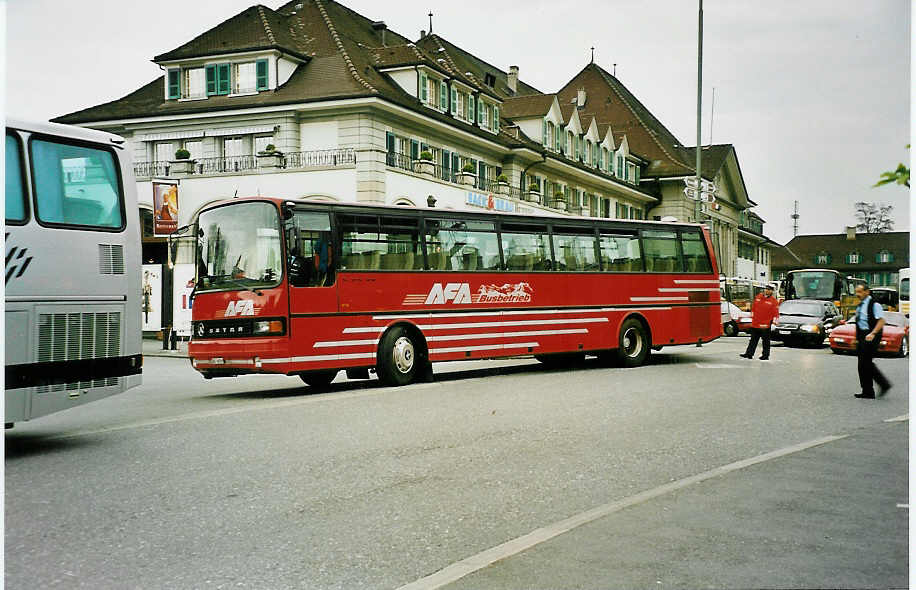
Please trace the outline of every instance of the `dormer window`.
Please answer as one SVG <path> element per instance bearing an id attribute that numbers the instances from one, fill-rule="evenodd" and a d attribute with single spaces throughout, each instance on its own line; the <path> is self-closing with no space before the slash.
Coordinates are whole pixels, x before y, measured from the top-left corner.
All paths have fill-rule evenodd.
<path id="1" fill-rule="evenodd" d="M 268 59 L 260 59 L 246 62 L 210 64 L 180 68 L 171 68 L 166 72 L 167 94 L 168 99 L 200 99 L 215 95 L 248 94 L 269 89 Z"/>
<path id="2" fill-rule="evenodd" d="M 188 68 L 183 71 L 184 76 L 182 98 L 206 98 L 205 76 L 203 67 L 197 67 L 195 68 Z"/>
<path id="3" fill-rule="evenodd" d="M 256 66 L 255 62 L 242 63 L 234 64 L 233 93 L 237 94 L 248 93 L 252 93 L 257 91 L 256 76 Z"/>
<path id="4" fill-rule="evenodd" d="M 847 264 L 857 264 L 861 263 L 861 256 L 859 252 L 852 252 L 848 254 L 846 260 Z"/>
<path id="5" fill-rule="evenodd" d="M 876 262 L 881 263 L 888 263 L 893 262 L 894 259 L 892 253 L 886 250 L 882 250 L 877 254 L 876 258 Z"/>
<path id="6" fill-rule="evenodd" d="M 829 253 L 825 251 L 822 251 L 815 255 L 815 264 L 824 265 L 830 264 L 831 260 L 831 257 Z"/>
<path id="7" fill-rule="evenodd" d="M 486 86 L 492 87 L 495 85 L 496 79 L 494 75 L 490 73 L 486 73 L 484 78 L 484 82 Z"/>

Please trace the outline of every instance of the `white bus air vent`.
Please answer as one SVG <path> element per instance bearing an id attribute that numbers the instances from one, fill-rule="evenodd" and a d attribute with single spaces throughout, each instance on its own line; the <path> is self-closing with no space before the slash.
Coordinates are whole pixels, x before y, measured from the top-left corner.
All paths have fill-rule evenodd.
<path id="1" fill-rule="evenodd" d="M 123 245 L 99 244 L 99 272 L 102 274 L 121 275 L 125 274 L 124 265 Z"/>
<path id="2" fill-rule="evenodd" d="M 94 313 L 67 313 L 39 314 L 37 362 L 51 362 L 121 356 L 121 312 L 96 312 Z M 69 391 L 94 387 L 117 385 L 119 378 L 114 377 L 84 382 L 38 386 L 37 393 L 44 393 L 55 391 Z"/>

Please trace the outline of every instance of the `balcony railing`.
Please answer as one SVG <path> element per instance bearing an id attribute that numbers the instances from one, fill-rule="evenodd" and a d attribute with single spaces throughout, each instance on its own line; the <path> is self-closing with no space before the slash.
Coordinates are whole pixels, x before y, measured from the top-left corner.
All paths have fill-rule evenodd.
<path id="1" fill-rule="evenodd" d="M 288 153 L 284 154 L 282 160 L 282 167 L 289 169 L 320 167 L 331 167 L 355 165 L 356 161 L 356 154 L 354 149 L 350 148 L 336 149 L 322 150 Z"/>
<path id="2" fill-rule="evenodd" d="M 280 156 L 279 169 L 298 169 L 351 166 L 356 164 L 356 151 L 351 148 L 339 149 L 319 150 L 300 152 L 285 153 Z M 190 173 L 196 175 L 213 175 L 242 172 L 258 169 L 259 165 L 257 156 L 251 155 L 202 158 L 195 159 Z M 147 178 L 155 176 L 168 176 L 170 169 L 170 162 L 135 162 L 134 167 L 135 176 L 139 178 Z"/>

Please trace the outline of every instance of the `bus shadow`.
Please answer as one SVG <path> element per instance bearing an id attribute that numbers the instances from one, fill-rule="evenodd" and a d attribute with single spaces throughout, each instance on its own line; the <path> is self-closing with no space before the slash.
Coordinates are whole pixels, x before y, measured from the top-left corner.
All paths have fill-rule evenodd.
<path id="1" fill-rule="evenodd" d="M 74 437 L 70 438 L 32 434 L 10 432 L 5 435 L 5 456 L 6 460 L 24 458 L 36 455 L 70 451 L 92 446 L 96 444 L 90 437 Z"/>
<path id="2" fill-rule="evenodd" d="M 262 390 L 254 390 L 206 395 L 204 399 L 211 400 L 215 399 L 232 400 L 259 400 L 282 399 L 312 396 L 320 394 L 335 393 L 364 389 L 378 385 L 378 380 L 360 381 L 354 380 L 337 382 L 321 387 L 308 386 L 300 381 L 298 385 L 286 388 L 278 388 Z"/>

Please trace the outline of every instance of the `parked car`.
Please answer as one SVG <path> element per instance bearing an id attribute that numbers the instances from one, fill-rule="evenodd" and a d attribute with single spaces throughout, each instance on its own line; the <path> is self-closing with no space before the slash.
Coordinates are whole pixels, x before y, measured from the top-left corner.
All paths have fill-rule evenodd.
<path id="1" fill-rule="evenodd" d="M 739 321 L 741 314 L 746 313 L 741 311 L 739 307 L 734 304 L 727 301 L 722 301 L 721 305 L 722 331 L 724 335 L 729 337 L 738 335 L 739 329 Z"/>
<path id="2" fill-rule="evenodd" d="M 840 311 L 832 301 L 801 299 L 783 301 L 779 307 L 779 314 L 773 324 L 771 335 L 774 340 L 782 340 L 787 346 L 804 345 L 818 346 L 823 343 L 829 333 L 842 322 Z"/>
<path id="3" fill-rule="evenodd" d="M 908 345 L 909 319 L 901 312 L 884 312 L 885 325 L 878 351 L 879 353 L 904 357 L 908 356 Z M 856 329 L 854 320 L 849 320 L 848 322 L 836 328 L 831 332 L 829 342 L 831 350 L 835 353 L 855 352 L 857 343 L 856 338 Z"/>

